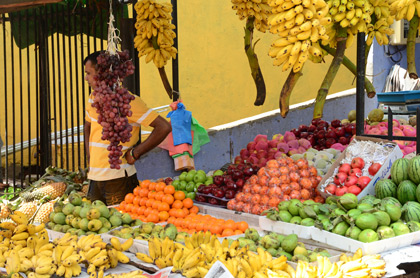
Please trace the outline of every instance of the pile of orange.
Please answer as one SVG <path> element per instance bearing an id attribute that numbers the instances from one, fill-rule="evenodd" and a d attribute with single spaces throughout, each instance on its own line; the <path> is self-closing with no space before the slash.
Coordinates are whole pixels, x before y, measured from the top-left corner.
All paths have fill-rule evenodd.
<path id="1" fill-rule="evenodd" d="M 127 194 L 124 199 L 117 208 L 119 211 L 129 213 L 132 218 L 141 220 L 144 222 L 151 222 L 155 223 L 167 221 L 170 219 L 184 218 L 189 215 L 198 213 L 199 209 L 193 203 L 192 199 L 185 197 L 185 193 L 182 191 L 176 191 L 174 186 L 165 184 L 164 182 L 152 182 L 149 180 L 143 180 L 138 187 L 135 188 L 132 193 Z"/>
<path id="2" fill-rule="evenodd" d="M 233 235 L 243 234 L 248 228 L 248 223 L 244 221 L 235 222 L 234 220 L 227 220 L 216 218 L 212 216 L 208 215 L 196 214 L 191 214 L 183 218 L 175 218 L 171 217 L 166 221 L 175 225 L 178 229 L 178 231 L 182 231 L 187 232 L 191 234 L 195 232 L 203 231 L 204 232 L 209 231 L 214 234 L 220 237 L 232 236 Z"/>

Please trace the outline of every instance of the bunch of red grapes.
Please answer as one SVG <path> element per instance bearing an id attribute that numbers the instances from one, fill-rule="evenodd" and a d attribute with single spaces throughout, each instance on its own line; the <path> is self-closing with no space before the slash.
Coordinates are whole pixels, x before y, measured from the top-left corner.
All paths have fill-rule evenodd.
<path id="1" fill-rule="evenodd" d="M 121 86 L 124 78 L 134 73 L 134 67 L 133 63 L 129 58 L 129 54 L 127 50 L 112 55 L 108 52 L 104 52 L 99 55 L 97 59 L 95 82 L 95 87 L 93 92 L 94 100 L 92 107 L 96 108 L 98 115 L 98 122 L 102 127 L 102 135 L 101 139 L 111 141 L 108 147 L 110 168 L 115 169 L 120 169 L 122 150 L 120 143 L 129 142 L 131 135 L 132 127 L 128 122 L 127 118 L 132 115 L 130 103 L 135 97 L 129 93 L 127 89 Z"/>

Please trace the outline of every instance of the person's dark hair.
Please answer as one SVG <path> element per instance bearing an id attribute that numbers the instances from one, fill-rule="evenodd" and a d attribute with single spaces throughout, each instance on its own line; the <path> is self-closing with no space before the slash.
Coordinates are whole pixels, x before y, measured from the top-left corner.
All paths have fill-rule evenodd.
<path id="1" fill-rule="evenodd" d="M 84 66 L 89 60 L 94 67 L 97 63 L 97 60 L 98 56 L 104 51 L 98 51 L 94 52 L 90 54 L 84 59 L 83 64 Z"/>

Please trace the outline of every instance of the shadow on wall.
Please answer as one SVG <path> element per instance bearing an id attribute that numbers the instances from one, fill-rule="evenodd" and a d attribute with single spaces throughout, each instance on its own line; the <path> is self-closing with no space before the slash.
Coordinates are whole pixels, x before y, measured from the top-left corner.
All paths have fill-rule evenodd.
<path id="1" fill-rule="evenodd" d="M 220 169 L 224 164 L 232 162 L 235 156 L 239 155 L 240 149 L 246 147 L 247 143 L 253 140 L 257 134 L 264 134 L 271 138 L 275 134 L 282 133 L 297 127 L 302 124 L 307 124 L 311 121 L 313 112 L 313 105 L 314 99 L 306 102 L 291 106 L 289 113 L 285 119 L 280 116 L 280 110 L 275 110 L 227 124 L 211 128 L 207 130 L 210 137 L 210 143 L 202 146 L 200 151 L 194 158 L 195 165 L 196 169 L 201 169 L 207 172 L 213 170 Z M 174 177 L 179 175 L 181 171 L 174 171 L 174 164 L 172 159 L 166 150 L 157 148 L 143 156 L 136 164 L 137 174 L 139 180 L 148 179 L 155 179 L 167 177 Z M 324 115 L 323 119 L 330 121 L 334 119 L 342 119 L 346 118 L 349 111 L 356 108 L 356 101 L 355 88 L 347 91 L 331 95 L 327 99 L 324 109 Z M 369 99 L 365 97 L 365 115 L 372 109 L 377 108 L 377 103 L 376 99 Z"/>

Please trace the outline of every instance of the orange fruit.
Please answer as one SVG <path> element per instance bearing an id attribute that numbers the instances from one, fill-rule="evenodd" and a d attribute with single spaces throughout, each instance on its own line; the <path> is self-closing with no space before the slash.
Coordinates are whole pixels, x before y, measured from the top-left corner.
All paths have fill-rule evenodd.
<path id="1" fill-rule="evenodd" d="M 163 196 L 165 195 L 163 191 L 157 191 L 154 197 L 155 199 L 161 201 Z"/>
<path id="2" fill-rule="evenodd" d="M 177 200 L 181 200 L 181 201 L 185 199 L 185 193 L 182 191 L 176 191 L 174 194 L 174 198 Z"/>
<path id="3" fill-rule="evenodd" d="M 179 200 L 175 200 L 172 205 L 172 208 L 181 209 L 183 208 L 183 202 Z"/>
<path id="4" fill-rule="evenodd" d="M 169 217 L 169 215 L 167 211 L 160 211 L 158 215 L 161 222 L 162 221 L 166 221 Z"/>
<path id="5" fill-rule="evenodd" d="M 127 204 L 125 210 L 126 208 L 126 212 L 131 212 L 134 207 L 133 204 L 129 203 L 131 204 Z"/>
<path id="6" fill-rule="evenodd" d="M 169 211 L 170 207 L 167 203 L 163 202 L 162 201 L 159 205 L 158 210 L 161 211 Z"/>
<path id="7" fill-rule="evenodd" d="M 150 191 L 146 188 L 141 188 L 139 192 L 139 196 L 143 197 L 147 197 L 149 192 Z"/>
<path id="8" fill-rule="evenodd" d="M 222 226 L 218 225 L 212 225 L 210 229 L 210 232 L 213 234 L 221 234 L 223 230 Z"/>
<path id="9" fill-rule="evenodd" d="M 140 193 L 141 188 L 142 187 L 138 186 L 133 190 L 133 194 L 136 196 L 139 196 L 139 191 Z"/>
<path id="10" fill-rule="evenodd" d="M 235 221 L 228 219 L 230 220 L 226 220 L 223 227 L 224 227 L 225 231 L 227 229 L 233 230 L 232 231 L 236 230 L 236 226 L 237 226 Z"/>
<path id="11" fill-rule="evenodd" d="M 172 205 L 174 201 L 174 197 L 173 196 L 169 194 L 165 194 L 162 198 L 162 202 L 164 202 L 168 204 L 168 205 Z"/>
<path id="12" fill-rule="evenodd" d="M 136 195 L 133 200 L 133 204 L 137 206 L 141 205 L 140 204 L 140 201 L 142 197 L 141 197 L 137 195 Z"/>
<path id="13" fill-rule="evenodd" d="M 158 182 L 156 185 L 156 191 L 164 191 L 164 190 L 166 186 L 167 185 L 163 182 Z"/>
<path id="14" fill-rule="evenodd" d="M 155 200 L 152 205 L 153 210 L 154 209 L 158 209 L 159 205 L 160 205 L 160 201 Z"/>
<path id="15" fill-rule="evenodd" d="M 167 222 L 173 224 L 175 219 L 176 219 L 176 218 L 172 216 L 169 216 L 168 220 L 167 218 Z"/>
<path id="16" fill-rule="evenodd" d="M 151 182 L 150 180 L 144 180 L 140 183 L 140 187 L 143 188 L 144 188 L 148 189 L 149 185 Z"/>
<path id="17" fill-rule="evenodd" d="M 156 183 L 155 182 L 151 182 L 149 185 L 149 188 L 147 188 L 151 191 L 155 191 L 156 189 Z"/>
<path id="18" fill-rule="evenodd" d="M 133 203 L 134 195 L 133 193 L 129 193 L 125 196 L 124 201 L 128 204 L 129 204 Z"/>
<path id="19" fill-rule="evenodd" d="M 123 211 L 125 211 L 126 203 L 125 201 L 122 201 L 119 206 L 119 209 Z"/>
<path id="20" fill-rule="evenodd" d="M 181 209 L 184 211 L 184 215 L 187 216 L 189 215 L 189 210 L 188 209 L 184 207 L 184 208 Z"/>
<path id="21" fill-rule="evenodd" d="M 147 197 L 142 197 L 139 204 L 141 205 L 139 206 L 146 206 L 146 203 L 148 199 Z"/>
<path id="22" fill-rule="evenodd" d="M 150 199 L 155 199 L 156 191 L 149 191 L 148 196 L 146 196 Z"/>
<path id="23" fill-rule="evenodd" d="M 240 230 L 235 230 L 234 233 L 234 235 L 239 235 L 244 233 Z"/>
<path id="24" fill-rule="evenodd" d="M 148 199 L 146 202 L 146 206 L 148 207 L 152 207 L 152 206 L 154 202 L 154 200 L 152 199 Z"/>
<path id="25" fill-rule="evenodd" d="M 205 223 L 201 222 L 199 222 L 195 225 L 197 226 L 195 227 L 197 231 L 203 231 L 204 227 L 205 227 Z"/>
<path id="26" fill-rule="evenodd" d="M 147 223 L 148 222 L 158 223 L 159 221 L 159 217 L 158 215 L 153 213 L 154 214 L 149 214 L 146 219 Z"/>
<path id="27" fill-rule="evenodd" d="M 144 212 L 146 208 L 145 206 L 143 206 L 139 207 L 139 209 L 137 211 L 137 213 L 140 217 L 140 215 L 144 215 Z"/>
<path id="28" fill-rule="evenodd" d="M 164 192 L 166 194 L 174 194 L 175 192 L 175 187 L 172 185 L 167 185 L 166 187 L 165 185 Z"/>
<path id="29" fill-rule="evenodd" d="M 181 202 L 183 202 L 183 206 L 188 209 L 192 207 L 193 205 L 193 203 L 192 199 L 188 198 L 186 198 Z"/>
<path id="30" fill-rule="evenodd" d="M 190 211 L 190 214 L 197 214 L 199 212 L 199 208 L 196 206 L 192 206 L 189 211 Z"/>
<path id="31" fill-rule="evenodd" d="M 221 237 L 225 237 L 234 235 L 234 230 L 230 229 L 224 229 L 221 235 L 223 236 Z"/>
<path id="32" fill-rule="evenodd" d="M 245 232 L 248 228 L 249 227 L 248 223 L 244 221 L 241 221 L 236 223 L 237 225 L 237 229 L 243 231 L 241 232 Z"/>

